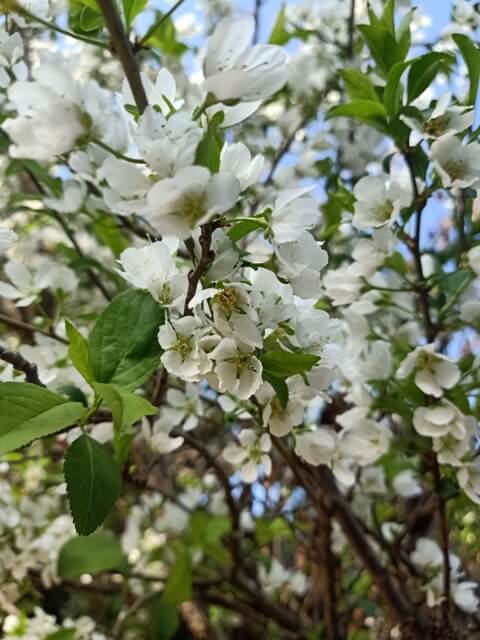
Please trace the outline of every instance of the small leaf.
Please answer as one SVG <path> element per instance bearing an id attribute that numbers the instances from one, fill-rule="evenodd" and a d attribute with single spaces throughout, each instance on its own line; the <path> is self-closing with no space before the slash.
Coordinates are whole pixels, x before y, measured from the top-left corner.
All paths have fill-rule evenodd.
<path id="1" fill-rule="evenodd" d="M 223 138 L 219 132 L 219 128 L 225 118 L 222 110 L 214 114 L 209 123 L 205 135 L 198 145 L 195 158 L 195 164 L 206 167 L 213 173 L 219 172 L 220 164 L 220 156 L 223 144 Z"/>
<path id="2" fill-rule="evenodd" d="M 158 409 L 141 396 L 116 386 L 110 384 L 94 383 L 94 388 L 96 392 L 110 408 L 112 412 L 114 427 L 114 439 L 113 443 L 117 459 L 121 464 L 125 461 L 130 443 L 133 436 L 133 431 L 129 428 L 146 415 L 153 415 L 157 413 Z"/>
<path id="3" fill-rule="evenodd" d="M 88 537 L 83 536 L 72 538 L 64 544 L 59 553 L 57 568 L 58 576 L 67 579 L 75 579 L 84 574 L 94 575 L 106 571 L 114 571 L 123 572 L 128 568 L 128 564 L 119 541 L 110 531 L 95 533 Z"/>
<path id="4" fill-rule="evenodd" d="M 75 425 L 80 419 L 86 415 L 87 410 L 83 404 L 69 401 L 64 397 L 39 386 L 28 383 L 10 382 L 0 383 L 0 456 L 24 446 L 35 440 L 55 433 L 66 427 Z"/>
<path id="5" fill-rule="evenodd" d="M 251 220 L 244 220 L 236 224 L 229 230 L 227 234 L 231 240 L 235 242 L 239 240 L 245 236 L 257 230 L 265 227 L 265 223 L 259 219 L 252 218 Z"/>
<path id="6" fill-rule="evenodd" d="M 160 594 L 158 597 L 153 600 L 149 604 L 148 608 L 150 620 L 150 640 L 170 640 L 174 636 L 180 625 L 180 619 L 176 605 L 163 602 Z"/>
<path id="7" fill-rule="evenodd" d="M 289 392 L 288 387 L 284 379 L 274 376 L 264 369 L 263 370 L 263 378 L 271 385 L 274 390 L 277 397 L 284 410 L 287 406 L 289 398 Z"/>
<path id="8" fill-rule="evenodd" d="M 94 379 L 94 375 L 90 359 L 90 352 L 87 339 L 80 333 L 70 320 L 66 319 L 65 323 L 67 336 L 69 340 L 69 347 L 68 352 L 71 360 L 75 367 L 87 382 L 91 383 Z"/>
<path id="9" fill-rule="evenodd" d="M 369 124 L 383 133 L 389 134 L 388 122 L 386 118 L 387 114 L 384 105 L 378 101 L 368 100 L 355 100 L 350 103 L 333 107 L 327 112 L 326 118 L 330 119 L 334 117 L 348 117 Z"/>
<path id="10" fill-rule="evenodd" d="M 440 69 L 446 65 L 454 63 L 454 58 L 446 53 L 434 52 L 429 52 L 413 61 L 408 76 L 407 86 L 408 102 L 412 102 L 428 88 Z"/>
<path id="11" fill-rule="evenodd" d="M 266 374 L 274 378 L 282 378 L 284 379 L 297 374 L 301 374 L 311 370 L 320 359 L 320 357 L 312 354 L 298 352 L 276 351 L 271 351 L 264 354 L 261 358 L 262 364 Z"/>
<path id="12" fill-rule="evenodd" d="M 285 4 L 282 4 L 281 8 L 277 15 L 268 43 L 275 45 L 282 46 L 288 43 L 291 37 L 291 35 L 287 32 L 286 28 L 286 15 Z"/>
<path id="13" fill-rule="evenodd" d="M 480 76 L 480 50 L 467 35 L 457 33 L 452 35 L 452 38 L 459 48 L 468 70 L 470 85 L 467 104 L 475 105 L 476 101 Z"/>
<path id="14" fill-rule="evenodd" d="M 74 441 L 68 448 L 64 464 L 64 471 L 70 508 L 77 533 L 81 535 L 88 535 L 94 532 L 107 516 L 120 494 L 121 486 L 121 477 L 120 468 L 112 457 L 107 448 L 85 434 Z"/>
<path id="15" fill-rule="evenodd" d="M 177 552 L 176 559 L 168 577 L 163 594 L 162 600 L 164 603 L 175 604 L 181 603 L 192 599 L 192 568 L 190 555 L 187 549 L 180 547 Z"/>
<path id="16" fill-rule="evenodd" d="M 133 22 L 138 14 L 140 14 L 147 4 L 147 0 L 123 0 L 123 5 L 125 21 L 127 31 L 129 31 Z"/>
<path id="17" fill-rule="evenodd" d="M 159 365 L 160 351 L 157 336 L 159 326 L 163 323 L 164 313 L 159 304 L 146 292 L 138 290 L 127 290 L 119 295 L 107 306 L 99 317 L 92 331 L 89 341 L 92 367 L 96 382 L 111 383 L 130 389 L 135 389 L 148 379 Z"/>

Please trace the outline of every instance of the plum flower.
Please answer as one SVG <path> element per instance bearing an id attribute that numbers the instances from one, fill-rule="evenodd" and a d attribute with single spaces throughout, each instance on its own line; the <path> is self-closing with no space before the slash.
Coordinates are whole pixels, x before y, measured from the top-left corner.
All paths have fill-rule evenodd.
<path id="1" fill-rule="evenodd" d="M 264 472 L 267 476 L 271 474 L 272 465 L 271 460 L 268 454 L 271 448 L 271 440 L 269 435 L 264 433 L 259 437 L 253 429 L 243 429 L 240 433 L 238 437 L 239 444 L 229 444 L 223 451 L 223 456 L 226 461 L 236 468 L 240 467 L 240 475 L 243 481 L 247 483 L 252 483 L 256 481 L 258 476 L 258 465 L 262 464 Z"/>
<path id="2" fill-rule="evenodd" d="M 232 338 L 223 338 L 210 355 L 215 362 L 214 372 L 216 379 L 212 379 L 212 384 L 218 387 L 220 392 L 228 392 L 236 394 L 241 399 L 247 399 L 255 393 L 261 384 L 262 364 L 250 347 L 237 342 Z"/>
<path id="3" fill-rule="evenodd" d="M 201 345 L 203 330 L 197 326 L 197 321 L 192 317 L 186 316 L 177 320 L 166 321 L 160 328 L 158 338 L 160 345 L 164 350 L 161 360 L 167 371 L 178 376 L 184 380 L 193 382 L 201 380 L 211 368 L 211 362 Z"/>
<path id="4" fill-rule="evenodd" d="M 356 200 L 352 224 L 358 229 L 378 228 L 396 221 L 402 209 L 408 206 L 411 201 L 411 194 L 398 183 L 388 179 L 388 176 L 366 176 L 358 181 L 354 189 L 354 193 Z"/>
<path id="5" fill-rule="evenodd" d="M 420 346 L 406 356 L 402 362 L 397 372 L 398 379 L 406 379 L 415 371 L 415 385 L 425 393 L 438 398 L 442 396 L 444 389 L 451 389 L 456 385 L 460 378 L 460 371 L 457 365 L 445 355 L 436 353 L 433 343 L 425 346 Z"/>
<path id="6" fill-rule="evenodd" d="M 214 95 L 218 101 L 231 101 L 240 100 L 245 102 L 262 101 L 280 89 L 286 81 L 286 53 L 277 45 L 259 44 L 250 47 L 255 27 L 253 18 L 249 16 L 238 18 L 225 17 L 221 20 L 209 40 L 204 66 L 205 80 L 203 84 L 204 91 Z"/>
<path id="7" fill-rule="evenodd" d="M 207 168 L 196 166 L 191 166 L 180 169 L 173 178 L 167 178 L 159 181 L 150 189 L 147 198 L 151 220 L 162 234 L 173 235 L 181 239 L 185 239 L 191 235 L 192 229 L 205 223 L 215 215 L 224 213 L 234 205 L 240 192 L 240 186 L 238 180 L 230 174 L 222 173 L 211 175 Z"/>

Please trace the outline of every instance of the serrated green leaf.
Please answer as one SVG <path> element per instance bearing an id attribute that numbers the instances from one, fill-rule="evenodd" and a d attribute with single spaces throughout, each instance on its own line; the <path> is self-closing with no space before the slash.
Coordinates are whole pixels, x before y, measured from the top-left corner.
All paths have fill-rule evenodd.
<path id="1" fill-rule="evenodd" d="M 75 425 L 80 419 L 86 415 L 87 410 L 83 404 L 75 402 L 69 402 L 65 397 L 41 387 L 29 383 L 9 382 L 0 383 L 0 456 L 26 445 L 35 440 L 55 433 L 66 427 Z"/>
<path id="2" fill-rule="evenodd" d="M 110 531 L 96 532 L 90 536 L 75 537 L 67 541 L 60 550 L 57 565 L 57 571 L 59 576 L 66 579 L 75 579 L 84 574 L 94 575 L 106 571 L 113 571 L 124 572 L 128 568 L 128 564 L 119 541 Z"/>
<path id="3" fill-rule="evenodd" d="M 89 346 L 86 338 L 82 335 L 69 319 L 65 320 L 66 332 L 69 342 L 69 346 L 68 351 L 70 359 L 77 370 L 87 382 L 91 383 L 94 379 L 94 375 L 91 363 Z"/>
<path id="4" fill-rule="evenodd" d="M 64 464 L 64 471 L 70 508 L 76 530 L 79 535 L 88 535 L 94 532 L 107 516 L 120 494 L 121 486 L 121 476 L 120 467 L 115 461 L 106 447 L 84 433 L 72 443 L 67 451 Z"/>
<path id="5" fill-rule="evenodd" d="M 269 351 L 260 357 L 266 375 L 275 378 L 285 379 L 291 376 L 304 373 L 312 369 L 321 357 L 311 354 L 299 352 L 275 351 Z"/>
<path id="6" fill-rule="evenodd" d="M 131 390 L 137 388 L 148 379 L 159 365 L 160 349 L 157 337 L 159 326 L 163 323 L 164 313 L 160 306 L 148 293 L 138 290 L 128 290 L 119 295 L 107 306 L 99 317 L 92 331 L 89 341 L 92 367 L 96 382 L 111 383 Z"/>
<path id="7" fill-rule="evenodd" d="M 158 409 L 141 396 L 111 384 L 94 383 L 94 388 L 99 397 L 111 408 L 114 427 L 114 439 L 113 443 L 117 459 L 121 464 L 125 461 L 132 438 L 134 434 L 130 427 L 146 415 L 153 415 L 157 413 Z"/>

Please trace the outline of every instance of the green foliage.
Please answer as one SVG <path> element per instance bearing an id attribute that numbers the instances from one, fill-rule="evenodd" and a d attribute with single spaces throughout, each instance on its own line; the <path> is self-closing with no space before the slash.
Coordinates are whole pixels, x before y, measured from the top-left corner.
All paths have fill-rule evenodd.
<path id="1" fill-rule="evenodd" d="M 453 34 L 452 37 L 459 49 L 467 67 L 469 76 L 470 84 L 469 92 L 466 103 L 473 106 L 476 104 L 476 100 L 478 89 L 478 85 L 480 77 L 480 50 L 472 41 L 469 37 L 463 34 Z"/>
<path id="2" fill-rule="evenodd" d="M 82 403 L 68 401 L 65 397 L 41 387 L 29 383 L 11 382 L 0 383 L 0 455 L 4 454 L 29 444 L 33 440 L 47 436 L 57 432 L 64 428 L 75 425 L 86 415 L 86 409 Z"/>
<path id="3" fill-rule="evenodd" d="M 223 144 L 223 139 L 219 129 L 224 119 L 224 113 L 221 111 L 215 113 L 209 121 L 206 133 L 198 145 L 196 151 L 195 164 L 206 167 L 213 173 L 219 172 L 220 163 L 220 156 Z"/>
<path id="4" fill-rule="evenodd" d="M 105 215 L 100 217 L 94 222 L 93 227 L 95 234 L 102 244 L 109 247 L 115 257 L 119 257 L 122 252 L 130 245 L 125 235 L 121 231 L 115 220 L 112 216 Z"/>
<path id="5" fill-rule="evenodd" d="M 92 331 L 89 341 L 92 368 L 96 382 L 110 383 L 130 389 L 135 389 L 148 379 L 159 365 L 160 349 L 157 338 L 158 329 L 164 318 L 164 313 L 160 306 L 148 293 L 138 290 L 128 290 L 115 298 L 100 315 Z"/>
<path id="6" fill-rule="evenodd" d="M 158 26 L 148 39 L 146 44 L 160 49 L 164 54 L 179 57 L 187 51 L 188 47 L 183 43 L 177 40 L 177 35 L 174 23 L 170 16 L 166 17 L 163 16 L 162 12 L 156 10 L 155 15 L 155 23 L 158 23 Z"/>
<path id="7" fill-rule="evenodd" d="M 356 100 L 379 101 L 375 87 L 367 75 L 356 69 L 345 69 L 339 71 L 339 73 L 344 82 L 345 88 L 351 100 Z"/>
<path id="8" fill-rule="evenodd" d="M 147 0 L 123 0 L 123 9 L 126 29 L 129 31 L 136 17 L 140 14 L 147 4 Z"/>
<path id="9" fill-rule="evenodd" d="M 70 539 L 61 549 L 58 557 L 57 572 L 60 577 L 68 579 L 77 579 L 83 574 L 89 574 L 93 575 L 107 571 L 113 571 L 124 572 L 128 566 L 127 560 L 123 552 L 119 540 L 110 532 L 104 531 L 95 533 L 87 537 L 82 536 Z"/>
<path id="10" fill-rule="evenodd" d="M 304 373 L 312 369 L 321 357 L 311 354 L 299 352 L 279 351 L 269 351 L 261 356 L 261 360 L 263 367 L 265 373 L 274 378 L 286 379 L 291 376 Z"/>
<path id="11" fill-rule="evenodd" d="M 172 604 L 178 604 L 192 599 L 192 565 L 189 550 L 179 544 L 176 547 L 176 558 L 168 577 L 163 594 L 162 599 L 163 603 Z"/>
<path id="12" fill-rule="evenodd" d="M 134 434 L 130 427 L 146 415 L 153 415 L 159 410 L 141 396 L 111 384 L 94 383 L 93 385 L 95 390 L 98 395 L 112 411 L 114 430 L 114 438 L 113 443 L 117 459 L 121 463 L 125 461 L 132 438 Z"/>
<path id="13" fill-rule="evenodd" d="M 326 119 L 330 119 L 336 117 L 346 117 L 354 119 L 367 124 L 373 127 L 383 133 L 389 135 L 390 131 L 388 125 L 386 109 L 382 103 L 372 100 L 358 99 L 346 104 L 333 107 L 326 113 Z"/>
<path id="14" fill-rule="evenodd" d="M 232 241 L 236 242 L 244 237 L 249 234 L 260 229 L 266 225 L 263 220 L 256 218 L 252 218 L 248 220 L 243 220 L 234 225 L 228 232 L 227 236 L 228 235 Z"/>
<path id="15" fill-rule="evenodd" d="M 150 635 L 150 640 L 170 640 L 174 636 L 180 625 L 180 618 L 175 604 L 165 603 L 160 595 L 149 603 Z"/>
<path id="16" fill-rule="evenodd" d="M 94 532 L 107 516 L 120 494 L 121 486 L 121 479 L 120 468 L 112 457 L 107 448 L 86 434 L 83 434 L 72 443 L 68 449 L 64 464 L 64 471 L 70 508 L 77 533 L 81 535 L 88 535 Z"/>
<path id="17" fill-rule="evenodd" d="M 68 320 L 65 323 L 67 336 L 69 341 L 69 346 L 68 351 L 70 359 L 75 367 L 87 382 L 91 383 L 94 379 L 94 375 L 91 362 L 88 342 L 78 330 L 73 323 Z"/>
<path id="18" fill-rule="evenodd" d="M 69 0 L 69 14 L 68 19 L 69 27 L 71 31 L 80 35 L 88 35 L 90 36 L 98 34 L 103 29 L 104 23 L 103 15 L 96 0 Z"/>

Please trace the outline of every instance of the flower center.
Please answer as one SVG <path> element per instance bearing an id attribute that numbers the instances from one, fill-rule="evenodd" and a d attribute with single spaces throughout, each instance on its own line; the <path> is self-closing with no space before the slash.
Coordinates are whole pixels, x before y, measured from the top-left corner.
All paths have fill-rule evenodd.
<path id="1" fill-rule="evenodd" d="M 238 292 L 232 288 L 225 288 L 219 293 L 214 297 L 213 302 L 222 308 L 222 310 L 228 313 L 230 312 L 239 305 L 240 300 Z"/>
<path id="2" fill-rule="evenodd" d="M 207 198 L 204 192 L 194 193 L 184 195 L 178 206 L 176 213 L 187 220 L 190 226 L 194 226 L 206 213 Z"/>
<path id="3" fill-rule="evenodd" d="M 392 214 L 393 210 L 393 203 L 389 200 L 388 200 L 375 207 L 373 212 L 376 219 L 380 221 L 384 222 L 389 220 Z"/>
<path id="4" fill-rule="evenodd" d="M 425 123 L 424 128 L 425 133 L 438 137 L 444 133 L 449 123 L 450 119 L 447 114 L 442 115 L 431 119 Z"/>
<path id="5" fill-rule="evenodd" d="M 177 351 L 181 356 L 183 361 L 191 351 L 191 336 L 177 335 L 177 339 L 175 344 L 173 350 Z"/>
<path id="6" fill-rule="evenodd" d="M 451 180 L 461 179 L 465 175 L 466 167 L 466 163 L 462 160 L 453 160 L 445 165 L 445 170 Z"/>

